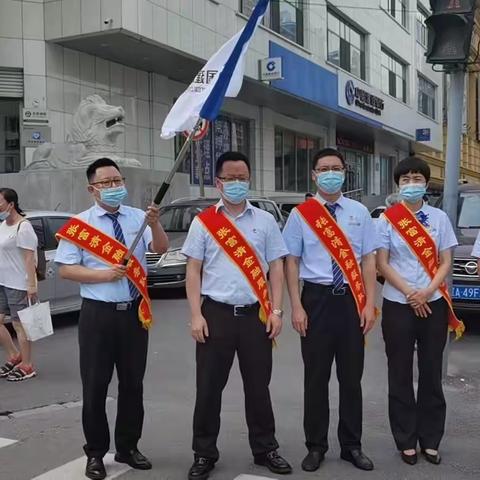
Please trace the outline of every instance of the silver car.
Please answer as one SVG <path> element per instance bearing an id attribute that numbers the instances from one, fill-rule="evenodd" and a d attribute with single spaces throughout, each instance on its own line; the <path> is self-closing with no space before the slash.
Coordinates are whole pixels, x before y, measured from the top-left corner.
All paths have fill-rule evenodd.
<path id="1" fill-rule="evenodd" d="M 56 250 L 58 243 L 54 235 L 74 214 L 54 211 L 26 211 L 26 217 L 33 227 L 39 240 L 39 245 L 44 248 L 46 260 L 46 277 L 44 281 L 39 282 L 39 297 L 40 301 L 49 301 L 52 315 L 74 312 L 80 310 L 81 302 L 79 284 L 59 277 L 58 268 L 54 261 Z"/>

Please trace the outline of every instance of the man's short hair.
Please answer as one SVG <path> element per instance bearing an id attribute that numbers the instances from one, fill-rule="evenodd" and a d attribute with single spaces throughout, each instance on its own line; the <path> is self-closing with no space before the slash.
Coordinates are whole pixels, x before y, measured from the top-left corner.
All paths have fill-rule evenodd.
<path id="1" fill-rule="evenodd" d="M 414 155 L 408 157 L 404 159 L 398 163 L 394 170 L 394 180 L 397 185 L 399 185 L 399 180 L 401 176 L 410 173 L 418 173 L 422 174 L 425 178 L 427 183 L 429 182 L 431 173 L 428 163 L 424 160 Z"/>
<path id="2" fill-rule="evenodd" d="M 314 196 L 314 194 L 310 192 L 306 192 L 308 193 L 305 193 L 305 200 L 310 199 L 308 198 L 313 198 Z"/>
<path id="3" fill-rule="evenodd" d="M 120 173 L 120 169 L 118 166 L 112 159 L 105 157 L 98 159 L 94 162 L 87 168 L 86 175 L 89 183 L 92 183 L 91 182 L 95 176 L 97 169 L 104 167 L 111 167 L 109 166 L 115 167 Z"/>
<path id="4" fill-rule="evenodd" d="M 337 148 L 328 147 L 320 150 L 314 155 L 312 163 L 312 170 L 315 170 L 318 160 L 325 157 L 330 156 L 334 156 L 341 160 L 343 167 L 347 166 L 346 165 L 345 160 L 341 152 L 336 149 Z"/>
<path id="5" fill-rule="evenodd" d="M 227 151 L 218 157 L 215 167 L 215 176 L 218 177 L 222 170 L 224 163 L 228 161 L 243 161 L 247 166 L 249 173 L 251 173 L 250 163 L 247 156 L 240 152 L 236 151 Z"/>

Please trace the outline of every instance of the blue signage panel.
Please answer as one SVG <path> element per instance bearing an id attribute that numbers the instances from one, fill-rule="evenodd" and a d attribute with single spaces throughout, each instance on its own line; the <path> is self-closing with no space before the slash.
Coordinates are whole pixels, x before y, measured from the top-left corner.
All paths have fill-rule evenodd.
<path id="1" fill-rule="evenodd" d="M 422 129 L 416 129 L 416 141 L 430 141 L 431 139 L 431 132 L 430 128 L 424 128 Z"/>

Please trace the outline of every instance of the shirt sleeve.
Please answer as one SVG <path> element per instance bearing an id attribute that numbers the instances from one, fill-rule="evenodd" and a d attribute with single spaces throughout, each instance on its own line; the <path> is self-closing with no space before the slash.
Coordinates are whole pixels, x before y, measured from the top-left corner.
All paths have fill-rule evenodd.
<path id="1" fill-rule="evenodd" d="M 376 229 L 374 222 L 369 213 L 367 209 L 364 215 L 363 228 L 362 251 L 362 257 L 372 253 L 380 247 L 377 235 L 375 235 Z"/>
<path id="2" fill-rule="evenodd" d="M 61 239 L 59 243 L 56 251 L 55 260 L 56 263 L 68 265 L 76 265 L 82 263 L 82 250 L 78 247 L 72 243 L 65 240 Z"/>
<path id="3" fill-rule="evenodd" d="M 285 242 L 287 248 L 290 255 L 297 257 L 301 257 L 303 250 L 303 240 L 301 220 L 297 211 L 294 209 L 290 214 L 286 224 L 283 230 L 283 238 Z"/>
<path id="4" fill-rule="evenodd" d="M 474 244 L 473 249 L 471 254 L 473 257 L 480 258 L 480 231 L 479 233 Z"/>
<path id="5" fill-rule="evenodd" d="M 268 221 L 267 237 L 266 246 L 266 259 L 267 263 L 269 263 L 280 258 L 282 258 L 288 255 L 288 251 L 283 238 L 279 227 L 274 217 L 269 214 Z"/>
<path id="6" fill-rule="evenodd" d="M 381 248 L 390 251 L 391 247 L 391 229 L 387 219 L 382 214 L 375 224 L 376 229 L 376 233 L 378 246 L 376 247 L 379 249 Z"/>
<path id="7" fill-rule="evenodd" d="M 206 233 L 204 228 L 200 221 L 196 216 L 191 224 L 188 234 L 181 251 L 185 255 L 192 258 L 203 261 L 204 260 L 206 244 Z"/>
<path id="8" fill-rule="evenodd" d="M 442 211 L 442 220 L 440 228 L 440 233 L 438 249 L 440 252 L 448 249 L 458 245 L 458 242 L 451 223 L 449 217 Z"/>
<path id="9" fill-rule="evenodd" d="M 17 247 L 27 250 L 36 251 L 38 244 L 38 239 L 32 226 L 29 222 L 24 221 L 19 225 L 16 237 L 16 243 Z"/>
<path id="10" fill-rule="evenodd" d="M 143 234 L 143 239 L 145 247 L 145 249 L 148 253 L 150 250 L 150 246 L 153 240 L 153 236 L 152 231 L 150 225 L 149 227 L 148 225 Z"/>

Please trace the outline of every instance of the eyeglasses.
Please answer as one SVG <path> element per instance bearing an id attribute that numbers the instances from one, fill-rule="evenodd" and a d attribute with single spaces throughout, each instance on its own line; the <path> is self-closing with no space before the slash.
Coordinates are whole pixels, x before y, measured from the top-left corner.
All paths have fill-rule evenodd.
<path id="1" fill-rule="evenodd" d="M 123 178 L 117 178 L 101 180 L 102 181 L 94 182 L 90 183 L 90 185 L 94 186 L 100 189 L 104 189 L 113 187 L 117 187 L 121 186 L 125 184 L 125 177 L 121 177 Z"/>
<path id="2" fill-rule="evenodd" d="M 334 172 L 339 173 L 337 172 L 342 172 L 346 169 L 344 167 L 340 166 L 335 166 L 331 167 L 326 166 L 322 167 L 321 167 L 314 169 L 314 172 L 319 173 L 326 173 L 331 171 Z"/>
<path id="3" fill-rule="evenodd" d="M 250 179 L 245 177 L 216 177 L 220 180 L 224 182 L 231 182 L 235 181 L 244 182 L 250 182 Z"/>

